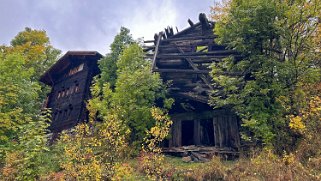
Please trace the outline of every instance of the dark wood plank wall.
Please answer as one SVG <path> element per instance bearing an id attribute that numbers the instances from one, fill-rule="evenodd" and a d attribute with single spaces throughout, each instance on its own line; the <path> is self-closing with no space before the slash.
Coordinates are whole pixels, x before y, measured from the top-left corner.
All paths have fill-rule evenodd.
<path id="1" fill-rule="evenodd" d="M 93 56 L 77 55 L 67 57 L 65 61 L 69 61 L 68 65 L 60 74 L 55 76 L 54 83 L 53 83 L 51 92 L 48 96 L 48 107 L 52 109 L 52 120 L 51 124 L 49 128 L 52 132 L 59 132 L 65 129 L 71 128 L 80 122 L 87 120 L 88 116 L 86 108 L 86 101 L 90 96 L 90 87 L 93 77 L 99 73 L 97 62 L 101 56 Z M 68 75 L 69 71 L 77 67 L 83 63 L 83 68 L 82 70 L 71 75 Z M 67 95 L 66 94 L 67 89 L 71 92 Z M 65 96 L 58 96 L 61 95 L 64 90 Z"/>
<path id="2" fill-rule="evenodd" d="M 54 85 L 50 99 L 49 107 L 52 108 L 53 114 L 53 118 L 52 123 L 50 129 L 56 131 L 60 131 L 71 127 L 77 124 L 79 120 L 79 115 L 81 111 L 83 106 L 84 96 L 87 92 L 85 90 L 89 70 L 87 66 L 85 65 L 83 70 L 69 77 L 64 77 L 61 79 Z M 74 90 L 74 93 L 64 97 L 58 98 L 58 94 L 64 90 L 74 88 L 78 85 L 79 92 Z M 69 115 L 63 115 L 67 111 Z M 68 71 L 64 73 L 68 74 Z"/>

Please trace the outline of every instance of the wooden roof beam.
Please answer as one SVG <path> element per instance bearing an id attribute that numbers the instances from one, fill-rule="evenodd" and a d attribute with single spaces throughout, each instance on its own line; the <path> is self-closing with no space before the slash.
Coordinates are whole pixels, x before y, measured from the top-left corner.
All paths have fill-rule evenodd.
<path id="1" fill-rule="evenodd" d="M 188 18 L 188 22 L 190 26 L 193 26 L 195 24 L 189 19 Z"/>
<path id="2" fill-rule="evenodd" d="M 171 38 L 162 40 L 162 42 L 178 41 L 182 41 L 193 40 L 200 40 L 207 39 L 211 39 L 215 40 L 213 39 L 218 37 L 215 35 L 211 35 L 209 36 L 188 36 L 177 38 Z"/>
<path id="3" fill-rule="evenodd" d="M 200 75 L 201 78 L 208 87 L 212 90 L 213 90 L 213 88 L 211 84 L 211 81 L 207 79 L 207 77 L 203 75 Z M 199 70 L 196 65 L 194 65 L 193 61 L 189 58 L 185 58 L 185 59 L 194 70 Z M 181 53 L 185 53 L 180 47 L 176 46 L 176 47 Z"/>
<path id="4" fill-rule="evenodd" d="M 195 74 L 207 74 L 211 71 L 209 70 L 201 70 L 185 69 L 159 69 L 157 68 L 153 70 L 154 72 L 167 73 L 180 73 Z"/>
<path id="5" fill-rule="evenodd" d="M 173 96 L 175 96 L 183 98 L 188 99 L 199 102 L 203 103 L 208 104 L 208 100 L 207 97 L 203 96 L 196 95 L 190 92 L 175 92 L 177 93 L 172 93 Z"/>
<path id="6" fill-rule="evenodd" d="M 216 59 L 222 59 L 227 57 L 229 56 L 223 55 L 206 55 L 208 56 L 204 55 L 185 55 L 179 54 L 175 55 L 161 54 L 160 56 L 159 54 L 157 58 L 162 59 L 175 59 L 184 58 L 201 59 L 211 59 L 209 58 Z M 147 57 L 151 55 L 146 55 Z M 153 57 L 153 54 L 152 55 Z"/>
<path id="7" fill-rule="evenodd" d="M 182 56 L 208 56 L 213 55 L 226 54 L 225 57 L 231 55 L 235 54 L 235 56 L 239 56 L 241 55 L 237 55 L 237 52 L 230 50 L 217 50 L 217 51 L 201 52 L 192 52 L 176 53 L 171 53 L 159 54 L 159 56 L 164 56 L 162 57 L 169 56 L 179 56 L 177 55 Z"/>
<path id="8" fill-rule="evenodd" d="M 153 72 L 154 69 L 156 69 L 156 60 L 158 52 L 160 41 L 163 33 L 161 32 L 160 32 L 157 38 L 156 47 L 155 46 L 155 51 L 152 62 L 151 72 Z"/>

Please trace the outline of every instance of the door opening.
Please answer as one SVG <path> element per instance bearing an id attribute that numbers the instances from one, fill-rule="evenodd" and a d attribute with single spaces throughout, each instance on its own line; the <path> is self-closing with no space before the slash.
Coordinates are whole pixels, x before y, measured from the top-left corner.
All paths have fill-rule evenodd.
<path id="1" fill-rule="evenodd" d="M 194 121 L 182 121 L 182 144 L 183 146 L 194 145 Z"/>

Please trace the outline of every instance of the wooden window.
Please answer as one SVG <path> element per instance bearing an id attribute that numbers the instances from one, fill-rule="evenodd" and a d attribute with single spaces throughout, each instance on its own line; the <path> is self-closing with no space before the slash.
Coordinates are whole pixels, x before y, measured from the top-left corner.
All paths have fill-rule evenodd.
<path id="1" fill-rule="evenodd" d="M 74 87 L 73 85 L 70 89 L 70 94 L 73 94 L 74 92 Z"/>
<path id="2" fill-rule="evenodd" d="M 84 66 L 83 62 L 82 64 L 80 64 L 77 68 L 77 72 L 82 71 Z"/>
<path id="3" fill-rule="evenodd" d="M 84 67 L 84 63 L 83 63 L 78 66 L 72 69 L 71 68 L 68 74 L 70 76 L 78 72 L 82 71 Z"/>
<path id="4" fill-rule="evenodd" d="M 66 91 L 66 96 L 67 96 L 71 93 L 68 91 L 70 91 L 68 87 Z"/>
<path id="5" fill-rule="evenodd" d="M 75 91 L 76 93 L 79 92 L 79 86 L 78 82 L 75 86 Z"/>

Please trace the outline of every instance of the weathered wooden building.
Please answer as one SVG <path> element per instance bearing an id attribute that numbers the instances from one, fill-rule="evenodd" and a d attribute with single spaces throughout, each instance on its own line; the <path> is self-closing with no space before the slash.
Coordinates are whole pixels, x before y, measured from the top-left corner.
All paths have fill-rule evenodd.
<path id="1" fill-rule="evenodd" d="M 234 51 L 228 50 L 223 46 L 219 45 L 214 42 L 216 36 L 213 34 L 214 22 L 209 22 L 204 13 L 199 15 L 199 22 L 194 24 L 191 20 L 187 20 L 191 26 L 175 34 L 173 28 L 169 27 L 154 36 L 154 40 L 145 41 L 145 51 L 150 53 L 146 55 L 152 60 L 152 71 L 160 73 L 163 80 L 172 82 L 169 92 L 172 97 L 175 98 L 175 104 L 173 108 L 170 112 L 173 120 L 173 124 L 171 132 L 171 137 L 168 142 L 168 147 L 171 148 L 193 145 L 212 147 L 233 150 L 238 150 L 240 145 L 239 128 L 239 124 L 237 116 L 227 109 L 214 109 L 208 104 L 209 98 L 214 89 L 220 89 L 213 84 L 210 75 L 209 77 L 210 65 L 214 62 L 221 61 L 221 59 L 230 56 L 238 56 Z"/>
<path id="2" fill-rule="evenodd" d="M 65 129 L 68 129 L 85 120 L 88 120 L 88 116 L 85 105 L 85 101 L 88 100 L 90 93 L 90 85 L 94 76 L 99 73 L 97 62 L 103 56 L 95 51 L 68 51 L 65 55 L 60 58 L 50 69 L 41 76 L 40 81 L 52 87 L 52 89 L 46 101 L 46 107 L 51 108 L 52 110 L 52 121 L 49 128 L 54 134 Z"/>
<path id="3" fill-rule="evenodd" d="M 173 28 L 167 27 L 164 32 L 155 34 L 154 40 L 145 41 L 145 49 L 152 62 L 152 72 L 159 72 L 163 80 L 172 82 L 169 91 L 170 95 L 175 99 L 175 103 L 170 112 L 173 122 L 170 139 L 166 142 L 166 147 L 173 150 L 187 146 L 194 145 L 198 147 L 214 148 L 218 151 L 223 151 L 231 152 L 236 151 L 240 148 L 239 121 L 236 115 L 228 109 L 213 109 L 208 102 L 213 90 L 220 88 L 213 84 L 212 79 L 209 75 L 210 69 L 210 65 L 214 62 L 218 62 L 229 56 L 239 57 L 237 53 L 215 43 L 214 40 L 216 37 L 213 33 L 214 23 L 209 21 L 204 14 L 200 14 L 199 18 L 199 22 L 194 24 L 191 20 L 188 21 L 190 26 L 184 30 L 174 33 Z M 89 88 L 93 77 L 99 73 L 97 62 L 102 56 L 98 52 L 90 51 L 69 51 L 41 77 L 41 81 L 53 88 L 48 97 L 47 103 L 47 107 L 52 108 L 53 117 L 50 129 L 54 132 L 60 132 L 61 130 L 70 128 L 87 119 L 88 114 L 86 113 L 85 102 L 89 97 Z"/>

